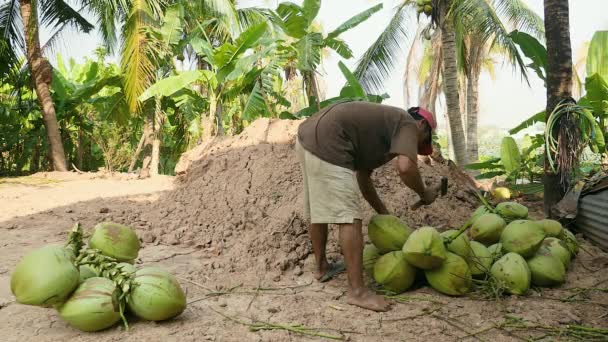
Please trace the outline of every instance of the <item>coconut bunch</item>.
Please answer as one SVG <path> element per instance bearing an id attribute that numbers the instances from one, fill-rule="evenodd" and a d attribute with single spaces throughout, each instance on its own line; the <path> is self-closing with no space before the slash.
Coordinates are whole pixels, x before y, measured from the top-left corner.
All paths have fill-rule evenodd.
<path id="1" fill-rule="evenodd" d="M 418 273 L 423 273 L 431 287 L 442 293 L 449 295 L 462 295 L 468 292 L 472 282 L 471 269 L 463 254 L 470 254 L 469 239 L 455 231 L 449 231 L 441 234 L 433 227 L 422 227 L 416 230 L 412 229 L 396 217 L 388 215 L 375 215 L 370 221 L 368 228 L 368 234 L 372 243 L 364 247 L 363 258 L 364 269 L 385 290 L 391 293 L 402 293 L 413 285 Z"/>
<path id="2" fill-rule="evenodd" d="M 419 15 L 423 13 L 428 16 L 432 16 L 433 7 L 432 0 L 417 0 L 417 12 Z"/>
<path id="3" fill-rule="evenodd" d="M 545 219 L 536 221 L 528 219 L 528 208 L 516 202 L 503 202 L 495 208 L 488 205 L 478 208 L 460 230 L 450 230 L 440 233 L 434 227 L 424 227 L 414 230 L 396 217 L 388 215 L 376 215 L 370 220 L 368 231 L 371 242 L 363 248 L 363 263 L 365 271 L 388 292 L 401 293 L 411 288 L 418 272 L 423 272 L 429 285 L 441 293 L 454 296 L 465 294 L 471 290 L 473 282 L 483 284 L 492 282 L 508 293 L 519 295 L 525 294 L 531 285 L 547 287 L 560 285 L 565 281 L 566 271 L 571 260 L 579 250 L 575 236 L 557 221 Z"/>
<path id="4" fill-rule="evenodd" d="M 84 237 L 80 225 L 76 224 L 68 236 L 66 245 L 49 245 L 30 252 L 18 263 L 11 276 L 11 290 L 18 303 L 46 307 L 52 307 L 56 309 L 60 317 L 73 327 L 88 332 L 103 330 L 112 326 L 121 320 L 128 327 L 125 312 L 129 312 L 142 319 L 157 321 L 169 319 L 181 314 L 186 306 L 186 300 L 183 290 L 175 277 L 166 271 L 156 267 L 144 267 L 137 269 L 133 264 L 138 255 L 140 245 L 138 237 L 130 227 L 109 222 L 97 224 L 87 246 L 83 243 Z"/>
<path id="5" fill-rule="evenodd" d="M 473 214 L 470 221 L 472 225 L 469 231 L 471 244 L 475 242 L 476 248 L 484 253 L 489 252 L 491 262 L 489 267 L 484 267 L 483 273 L 496 282 L 508 293 L 519 295 L 525 294 L 532 285 L 542 287 L 550 287 L 557 286 L 565 282 L 567 269 L 571 260 L 578 252 L 578 243 L 573 233 L 563 227 L 560 222 L 548 219 L 538 220 L 532 220 L 528 218 L 528 208 L 516 202 L 502 202 L 494 208 L 487 204 L 477 209 Z"/>

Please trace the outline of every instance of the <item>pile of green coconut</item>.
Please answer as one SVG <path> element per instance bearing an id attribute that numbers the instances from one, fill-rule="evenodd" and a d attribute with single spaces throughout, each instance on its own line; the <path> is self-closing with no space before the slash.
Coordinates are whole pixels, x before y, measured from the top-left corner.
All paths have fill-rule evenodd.
<path id="1" fill-rule="evenodd" d="M 408 290 L 414 283 L 419 272 L 423 272 L 429 285 L 441 293 L 454 296 L 463 295 L 476 288 L 475 284 L 493 284 L 492 288 L 500 289 L 500 293 L 523 295 L 533 286 L 544 287 L 557 286 L 565 282 L 567 269 L 572 259 L 578 252 L 578 244 L 573 234 L 557 221 L 548 219 L 538 220 L 528 220 L 528 208 L 516 202 L 503 202 L 494 207 L 488 204 L 477 209 L 468 221 L 459 230 L 450 230 L 440 233 L 433 227 L 422 227 L 414 231 L 395 216 L 377 215 L 372 218 L 368 227 L 369 237 L 372 243 L 365 246 L 363 254 L 364 268 L 386 292 L 398 294 Z"/>
<path id="2" fill-rule="evenodd" d="M 159 267 L 144 267 L 137 269 L 133 264 L 139 253 L 140 245 L 138 237 L 130 227 L 113 223 L 107 222 L 96 225 L 87 246 L 85 246 L 82 229 L 78 223 L 72 230 L 65 245 L 49 245 L 30 252 L 19 262 L 11 276 L 11 290 L 18 303 L 56 309 L 60 317 L 73 327 L 88 332 L 103 330 L 114 325 L 122 319 L 125 327 L 129 327 L 125 315 L 128 311 L 143 320 L 160 321 L 172 318 L 183 312 L 186 307 L 186 297 L 179 283 L 173 275 Z"/>

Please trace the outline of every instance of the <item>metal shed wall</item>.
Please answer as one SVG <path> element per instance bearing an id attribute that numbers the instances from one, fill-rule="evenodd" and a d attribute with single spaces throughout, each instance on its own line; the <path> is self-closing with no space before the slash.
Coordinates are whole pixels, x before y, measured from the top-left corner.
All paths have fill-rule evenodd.
<path id="1" fill-rule="evenodd" d="M 578 214 L 576 220 L 576 225 L 578 228 L 587 238 L 595 243 L 604 250 L 608 251 L 608 189 L 604 189 L 600 191 L 586 195 L 580 199 Z"/>

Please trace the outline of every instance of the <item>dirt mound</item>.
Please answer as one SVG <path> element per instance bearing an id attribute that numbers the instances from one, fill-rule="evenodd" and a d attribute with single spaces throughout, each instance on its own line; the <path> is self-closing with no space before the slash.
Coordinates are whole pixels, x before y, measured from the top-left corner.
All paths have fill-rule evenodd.
<path id="1" fill-rule="evenodd" d="M 185 154 L 179 164 L 177 170 L 179 176 L 176 189 L 142 214 L 147 222 L 153 222 L 151 229 L 145 236 L 144 241 L 166 244 L 182 244 L 211 250 L 223 261 L 213 266 L 234 271 L 254 268 L 279 269 L 283 271 L 302 264 L 304 260 L 311 252 L 306 223 L 303 218 L 301 171 L 294 152 L 295 138 L 299 121 L 261 119 L 253 123 L 240 136 L 213 141 L 204 146 L 200 146 Z M 379 193 L 391 211 L 413 227 L 431 225 L 441 229 L 458 227 L 465 222 L 476 203 L 473 197 L 465 192 L 462 178 L 454 175 L 455 171 L 444 161 L 427 164 L 420 162 L 424 180 L 437 185 L 443 175 L 449 178 L 448 195 L 439 199 L 432 206 L 414 211 L 409 209 L 418 199 L 417 195 L 403 185 L 391 163 L 377 170 L 373 178 Z M 372 208 L 366 205 L 364 225 L 373 214 Z M 338 253 L 338 247 L 333 239 L 329 252 Z"/>

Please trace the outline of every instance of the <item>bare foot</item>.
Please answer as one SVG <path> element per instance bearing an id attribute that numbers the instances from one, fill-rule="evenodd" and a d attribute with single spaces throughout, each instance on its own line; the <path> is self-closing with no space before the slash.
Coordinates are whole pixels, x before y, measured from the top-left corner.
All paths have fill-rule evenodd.
<path id="1" fill-rule="evenodd" d="M 314 275 L 314 276 L 316 280 L 320 280 L 329 270 L 330 272 L 331 267 L 327 260 L 324 260 L 318 268 Z"/>
<path id="2" fill-rule="evenodd" d="M 352 305 L 358 306 L 362 308 L 371 310 L 379 312 L 384 312 L 390 310 L 390 303 L 382 296 L 376 294 L 367 289 L 363 289 L 358 291 L 351 290 L 347 296 L 347 302 Z"/>

